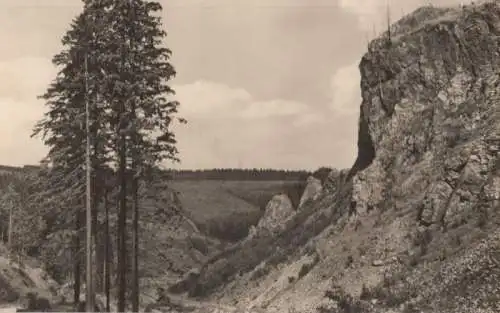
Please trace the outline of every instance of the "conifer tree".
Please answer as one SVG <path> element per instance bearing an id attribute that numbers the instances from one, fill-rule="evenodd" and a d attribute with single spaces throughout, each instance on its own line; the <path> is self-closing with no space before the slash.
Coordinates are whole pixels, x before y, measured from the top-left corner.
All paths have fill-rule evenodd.
<path id="1" fill-rule="evenodd" d="M 102 43 L 106 40 L 104 7 L 107 1 L 85 1 L 84 11 L 72 22 L 69 30 L 62 40 L 64 49 L 53 58 L 53 64 L 61 69 L 46 93 L 40 97 L 45 100 L 48 110 L 43 119 L 36 124 L 33 135 L 38 135 L 42 137 L 45 144 L 49 149 L 46 159 L 51 165 L 50 173 L 63 179 L 55 186 L 51 186 L 55 191 L 61 188 L 74 188 L 77 197 L 76 210 L 70 213 L 74 218 L 76 228 L 79 233 L 82 226 L 81 210 L 84 203 L 83 193 L 85 165 L 84 161 L 87 130 L 85 123 L 85 102 L 93 99 L 90 110 L 92 123 L 89 128 L 93 138 L 101 138 L 91 142 L 93 149 L 90 153 L 94 169 L 106 162 L 106 154 L 105 147 L 102 143 L 107 140 L 105 106 L 97 101 L 99 93 L 100 81 L 105 74 L 100 66 L 103 62 L 99 58 L 102 52 Z M 76 234 L 75 242 L 75 272 L 74 300 L 78 303 L 80 288 L 80 262 L 77 253 L 80 249 L 80 235 Z M 87 297 L 93 297 L 93 286 L 87 280 Z M 97 219 L 97 211 L 92 209 L 92 222 L 95 226 Z M 75 203 L 71 203 L 64 207 L 75 207 Z M 86 273 L 91 274 L 93 270 L 86 269 Z M 93 207 L 97 207 L 93 198 Z M 88 240 L 89 245 L 94 244 Z M 91 251 L 86 251 L 89 256 Z"/>
<path id="2" fill-rule="evenodd" d="M 116 169 L 116 182 L 119 187 L 118 203 L 117 242 L 118 258 L 116 283 L 117 289 L 118 311 L 123 312 L 126 307 L 125 298 L 127 286 L 126 272 L 127 268 L 127 194 L 131 193 L 133 210 L 132 249 L 132 310 L 138 312 L 139 302 L 139 205 L 138 187 L 141 180 L 149 180 L 154 169 L 165 160 L 177 161 L 176 141 L 171 129 L 179 104 L 169 98 L 174 92 L 167 83 L 176 73 L 169 61 L 171 52 L 163 46 L 166 33 L 162 28 L 159 12 L 162 8 L 158 2 L 141 0 L 84 0 L 84 10 L 74 21 L 63 39 L 64 50 L 54 57 L 53 63 L 62 69 L 43 97 L 48 107 L 47 115 L 35 126 L 34 135 L 40 135 L 49 149 L 46 160 L 52 164 L 50 171 L 53 177 L 62 177 L 58 185 L 73 189 L 78 196 L 78 209 L 71 213 L 77 229 L 81 228 L 82 221 L 80 213 L 83 206 L 84 164 L 86 138 L 85 119 L 85 99 L 91 102 L 91 145 L 92 167 L 94 171 L 92 201 L 93 207 L 97 208 L 101 197 L 97 192 L 99 185 L 108 178 L 100 176 L 113 162 Z M 93 210 L 92 218 L 94 230 L 97 222 L 97 210 Z M 79 284 L 75 283 L 75 301 L 78 297 Z M 80 275 L 79 267 L 75 267 L 75 279 Z M 92 286 L 87 286 L 87 293 L 93 293 Z M 106 278 L 109 273 L 109 264 L 106 264 Z M 74 243 L 80 244 L 78 235 Z"/>
<path id="3" fill-rule="evenodd" d="M 132 247 L 132 310 L 137 312 L 139 304 L 138 249 L 139 239 L 139 210 L 138 185 L 140 179 L 147 179 L 152 169 L 166 159 L 177 161 L 177 153 L 175 137 L 171 130 L 171 125 L 177 110 L 178 102 L 169 100 L 168 96 L 174 93 L 167 83 L 176 73 L 169 61 L 171 51 L 163 46 L 166 33 L 161 27 L 161 20 L 157 13 L 163 8 L 158 2 L 138 0 L 121 1 L 115 0 L 110 12 L 112 29 L 117 42 L 106 52 L 111 59 L 109 64 L 117 64 L 112 70 L 112 87 L 104 97 L 109 101 L 113 116 L 111 125 L 115 132 L 115 154 L 117 158 L 118 178 L 120 185 L 118 227 L 119 246 L 118 269 L 118 311 L 125 310 L 126 270 L 127 270 L 126 231 L 127 172 L 132 172 L 131 189 L 133 214 Z"/>

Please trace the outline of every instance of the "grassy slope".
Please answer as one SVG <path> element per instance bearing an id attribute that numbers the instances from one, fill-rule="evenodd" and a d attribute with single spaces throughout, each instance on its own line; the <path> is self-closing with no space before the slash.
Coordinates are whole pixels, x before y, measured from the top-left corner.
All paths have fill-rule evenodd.
<path id="1" fill-rule="evenodd" d="M 202 231 L 221 239 L 232 241 L 245 237 L 250 226 L 256 224 L 261 216 L 268 201 L 275 195 L 282 192 L 286 193 L 292 198 L 292 202 L 297 203 L 303 190 L 302 184 L 295 182 L 271 181 L 230 181 L 203 180 L 199 181 L 174 181 L 170 183 L 171 187 L 178 192 L 183 207 L 186 212 Z"/>

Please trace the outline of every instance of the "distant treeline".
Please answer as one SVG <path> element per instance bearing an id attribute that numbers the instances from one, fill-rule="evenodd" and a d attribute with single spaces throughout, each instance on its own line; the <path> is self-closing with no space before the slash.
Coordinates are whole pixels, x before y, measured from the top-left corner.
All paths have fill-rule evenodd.
<path id="1" fill-rule="evenodd" d="M 270 169 L 208 169 L 206 170 L 168 170 L 167 173 L 175 180 L 222 180 L 245 181 L 303 181 L 312 173 L 304 170 L 302 171 L 282 170 Z"/>
<path id="2" fill-rule="evenodd" d="M 289 170 L 267 169 L 239 169 L 223 168 L 192 170 L 176 170 L 172 169 L 164 170 L 160 170 L 157 174 L 166 179 L 183 180 L 218 180 L 241 181 L 304 181 L 311 175 L 323 181 L 323 183 L 331 169 L 328 167 L 321 167 L 313 172 L 302 170 Z M 39 170 L 42 167 L 34 165 L 25 165 L 21 167 L 0 165 L 0 173 L 19 173 Z"/>

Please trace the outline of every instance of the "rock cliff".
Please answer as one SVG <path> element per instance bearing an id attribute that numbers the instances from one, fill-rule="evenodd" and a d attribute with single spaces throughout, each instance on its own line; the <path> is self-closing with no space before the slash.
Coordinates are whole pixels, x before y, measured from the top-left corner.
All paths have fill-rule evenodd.
<path id="1" fill-rule="evenodd" d="M 278 236 L 258 236 L 214 260 L 202 270 L 192 294 L 215 298 L 226 304 L 236 299 L 242 311 L 251 307 L 254 312 L 315 312 L 321 306 L 329 307 L 327 312 L 397 312 L 500 312 L 500 264 L 500 129 L 500 3 L 489 2 L 479 5 L 451 8 L 423 7 L 392 25 L 389 32 L 371 42 L 360 63 L 362 99 L 359 123 L 358 158 L 349 171 L 332 171 L 318 200 L 306 204 L 286 224 Z M 306 256 L 316 261 L 303 264 Z"/>
<path id="2" fill-rule="evenodd" d="M 370 45 L 371 51 L 364 56 L 360 64 L 363 101 L 361 105 L 360 130 L 360 158 L 375 151 L 368 167 L 354 176 L 355 189 L 353 199 L 356 203 L 356 211 L 361 213 L 371 208 L 384 209 L 394 208 L 399 210 L 411 208 L 419 211 L 419 221 L 426 226 L 433 224 L 442 227 L 453 227 L 479 207 L 494 208 L 495 196 L 488 192 L 498 183 L 493 170 L 498 158 L 500 130 L 499 102 L 500 98 L 499 51 L 500 18 L 497 5 L 491 3 L 482 6 L 456 10 L 423 8 L 396 24 L 389 44 L 387 36 Z M 412 20 L 420 20 L 418 27 L 409 28 Z"/>

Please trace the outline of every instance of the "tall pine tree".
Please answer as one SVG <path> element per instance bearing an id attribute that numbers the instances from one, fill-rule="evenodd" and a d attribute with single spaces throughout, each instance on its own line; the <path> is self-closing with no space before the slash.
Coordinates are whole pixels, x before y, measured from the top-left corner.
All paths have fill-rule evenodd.
<path id="1" fill-rule="evenodd" d="M 169 99 L 174 92 L 167 83 L 176 73 L 170 62 L 171 51 L 163 46 L 166 33 L 162 28 L 161 19 L 158 15 L 162 8 L 158 2 L 138 0 L 119 1 L 115 0 L 112 8 L 109 12 L 113 20 L 110 24 L 117 41 L 108 52 L 112 60 L 109 64 L 117 64 L 113 69 L 112 88 L 106 96 L 111 106 L 114 117 L 112 125 L 116 132 L 115 148 L 118 166 L 118 178 L 122 191 L 119 196 L 120 205 L 118 226 L 119 246 L 118 269 L 118 311 L 125 309 L 127 259 L 126 244 L 127 196 L 128 171 L 132 172 L 131 186 L 133 215 L 132 247 L 132 310 L 137 312 L 139 305 L 139 279 L 138 275 L 139 263 L 138 255 L 139 235 L 139 205 L 138 188 L 139 180 L 148 178 L 150 170 L 167 159 L 176 161 L 177 151 L 175 137 L 171 130 L 172 122 L 177 111 L 178 103 Z"/>
<path id="2" fill-rule="evenodd" d="M 97 209 L 100 196 L 97 192 L 100 183 L 109 178 L 98 175 L 109 170 L 108 164 L 116 168 L 116 182 L 119 187 L 117 233 L 117 309 L 122 312 L 126 309 L 127 271 L 127 194 L 132 196 L 133 221 L 132 238 L 132 311 L 139 311 L 139 205 L 138 187 L 141 180 L 150 180 L 152 170 L 166 160 L 177 161 L 176 139 L 171 129 L 179 104 L 169 98 L 174 92 L 167 83 L 176 73 L 170 62 L 171 51 L 163 46 L 166 33 L 162 28 L 159 12 L 163 9 L 158 2 L 141 0 L 84 0 L 84 11 L 75 19 L 63 40 L 64 50 L 54 58 L 54 63 L 62 69 L 44 96 L 49 110 L 35 128 L 34 133 L 42 136 L 49 149 L 47 160 L 52 164 L 51 171 L 63 177 L 67 186 L 72 186 L 80 192 L 78 208 L 73 214 L 76 228 L 80 229 L 83 222 L 80 215 L 83 202 L 83 178 L 86 135 L 84 119 L 86 98 L 91 104 L 92 164 L 94 175 L 93 207 Z M 93 229 L 96 229 L 98 211 L 94 209 L 92 215 Z M 79 267 L 75 266 L 75 279 L 81 275 Z M 75 282 L 75 301 L 79 292 L 79 284 Z M 87 286 L 87 293 L 93 293 L 92 286 Z M 107 263 L 105 276 L 109 275 L 109 267 Z M 85 73 L 84 58 L 87 62 L 87 73 Z M 77 235 L 75 244 L 81 244 Z"/>
<path id="3" fill-rule="evenodd" d="M 106 124 L 106 106 L 98 101 L 102 78 L 105 74 L 100 65 L 103 63 L 101 59 L 103 43 L 108 39 L 104 36 L 109 34 L 105 29 L 105 1 L 85 1 L 84 11 L 72 22 L 70 29 L 62 39 L 64 49 L 53 58 L 53 64 L 60 68 L 58 75 L 47 91 L 41 98 L 45 100 L 48 110 L 43 119 L 36 124 L 33 135 L 40 135 L 49 150 L 46 160 L 51 164 L 50 174 L 64 178 L 58 183 L 59 187 L 51 186 L 56 193 L 61 188 L 75 187 L 76 203 L 68 203 L 65 207 L 76 208 L 71 214 L 74 218 L 76 232 L 75 241 L 74 300 L 76 305 L 79 300 L 81 267 L 80 260 L 81 230 L 84 222 L 83 217 L 84 194 L 85 149 L 87 132 L 85 122 L 85 109 L 86 101 L 90 101 L 91 105 L 90 110 L 92 123 L 90 127 L 92 138 L 100 138 L 90 143 L 92 147 L 91 156 L 94 173 L 98 173 L 97 168 L 106 163 L 107 158 L 106 143 L 108 139 Z M 97 212 L 94 208 L 92 212 L 92 224 L 95 231 L 97 218 Z M 92 284 L 86 286 L 87 294 L 92 298 L 93 288 Z M 97 207 L 95 194 L 92 196 L 92 207 Z M 96 179 L 95 175 L 92 180 L 95 187 Z M 87 269 L 87 273 L 93 272 Z"/>

